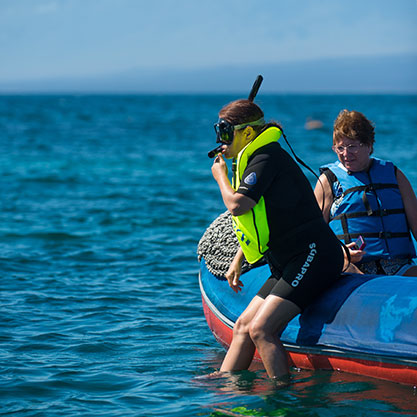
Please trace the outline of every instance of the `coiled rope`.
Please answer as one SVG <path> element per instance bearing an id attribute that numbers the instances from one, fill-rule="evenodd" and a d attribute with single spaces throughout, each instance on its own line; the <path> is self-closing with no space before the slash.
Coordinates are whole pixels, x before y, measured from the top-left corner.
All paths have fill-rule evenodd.
<path id="1" fill-rule="evenodd" d="M 230 212 L 226 211 L 215 219 L 206 230 L 199 242 L 197 250 L 198 260 L 204 259 L 208 270 L 214 275 L 218 277 L 224 277 L 238 249 L 239 243 L 233 230 L 232 217 Z M 251 268 L 250 264 L 245 259 L 242 265 L 242 274 Z"/>

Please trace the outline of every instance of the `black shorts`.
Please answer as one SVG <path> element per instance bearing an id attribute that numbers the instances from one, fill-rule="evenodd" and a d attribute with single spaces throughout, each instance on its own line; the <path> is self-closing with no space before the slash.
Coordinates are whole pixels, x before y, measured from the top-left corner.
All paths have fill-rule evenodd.
<path id="1" fill-rule="evenodd" d="M 264 299 L 271 294 L 290 301 L 297 305 L 302 311 L 332 284 L 340 275 L 342 271 L 344 262 L 343 249 L 337 239 L 322 239 L 318 238 L 302 244 L 304 248 L 284 266 L 279 265 L 274 255 L 273 251 L 269 251 L 266 256 L 272 274 L 259 291 L 257 295 Z"/>

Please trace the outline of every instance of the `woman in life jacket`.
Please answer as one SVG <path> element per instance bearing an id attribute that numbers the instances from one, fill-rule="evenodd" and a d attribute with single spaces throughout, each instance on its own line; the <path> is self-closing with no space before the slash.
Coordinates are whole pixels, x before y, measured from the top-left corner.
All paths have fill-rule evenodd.
<path id="1" fill-rule="evenodd" d="M 281 332 L 290 320 L 302 311 L 338 278 L 343 268 L 343 249 L 336 237 L 324 220 L 309 182 L 300 168 L 286 151 L 282 149 L 278 141 L 282 133 L 281 127 L 275 123 L 265 123 L 263 111 L 250 100 L 237 100 L 223 107 L 219 113 L 219 119 L 215 126 L 218 142 L 222 143 L 219 154 L 212 165 L 212 174 L 218 185 L 225 205 L 232 215 L 234 230 L 240 244 L 240 248 L 226 275 L 231 289 L 238 293 L 244 285 L 244 274 L 241 281 L 241 264 L 244 256 L 253 265 L 265 256 L 272 274 L 236 322 L 233 332 L 233 339 L 219 371 L 224 372 L 247 369 L 251 363 L 255 350 L 259 352 L 268 375 L 279 380 L 288 378 L 289 370 L 286 353 L 279 338 Z M 233 182 L 229 182 L 227 165 L 224 158 L 234 158 Z"/>
<path id="2" fill-rule="evenodd" d="M 416 254 L 410 233 L 417 239 L 417 198 L 408 180 L 402 171 L 391 162 L 372 157 L 374 141 L 374 126 L 361 112 L 342 110 L 335 121 L 333 135 L 333 149 L 339 159 L 335 162 L 321 167 L 322 174 L 315 188 L 316 199 L 323 210 L 323 216 L 339 239 L 351 249 L 352 261 L 356 264 L 350 271 L 371 274 L 417 276 L 417 266 L 412 259 Z M 366 246 L 364 251 L 355 250 L 355 241 L 362 238 Z"/>

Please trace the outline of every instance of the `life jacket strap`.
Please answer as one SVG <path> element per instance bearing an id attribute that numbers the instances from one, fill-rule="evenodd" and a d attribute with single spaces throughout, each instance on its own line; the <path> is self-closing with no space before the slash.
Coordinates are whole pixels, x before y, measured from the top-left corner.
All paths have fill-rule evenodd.
<path id="1" fill-rule="evenodd" d="M 366 212 L 368 216 L 372 216 L 373 212 L 372 208 L 367 197 L 367 196 L 366 192 L 371 190 L 373 189 L 367 186 L 364 190 L 362 196 L 362 200 L 366 210 Z"/>
<path id="2" fill-rule="evenodd" d="M 352 239 L 350 234 L 349 233 L 347 221 L 347 215 L 344 213 L 340 215 L 340 219 L 343 231 L 342 239 L 343 239 L 346 244 L 347 244 L 351 243 Z"/>
<path id="3" fill-rule="evenodd" d="M 348 189 L 343 192 L 343 196 L 345 196 L 348 194 L 355 192 L 362 191 L 366 192 L 392 188 L 394 189 L 398 189 L 398 184 L 388 183 L 389 184 L 379 183 L 373 183 L 375 184 L 370 184 L 366 185 L 356 186 Z"/>
<path id="4" fill-rule="evenodd" d="M 403 208 L 399 208 L 397 209 L 383 209 L 372 211 L 371 217 L 372 216 L 377 216 L 381 217 L 394 214 L 402 214 L 406 212 Z M 331 221 L 338 220 L 342 218 L 340 217 L 344 217 L 347 219 L 365 217 L 369 216 L 367 211 L 359 211 L 361 212 L 348 213 L 339 215 L 334 217 Z"/>
<path id="5" fill-rule="evenodd" d="M 377 183 L 371 183 L 371 184 L 360 186 L 353 187 L 344 191 L 343 196 L 355 192 L 363 191 L 362 198 L 363 203 L 367 211 L 367 216 L 373 216 L 373 210 L 370 204 L 366 192 L 376 192 L 376 190 L 391 189 L 398 189 L 398 184 L 388 183 L 389 184 Z"/>
<path id="6" fill-rule="evenodd" d="M 405 237 L 409 238 L 410 234 L 406 232 L 388 232 L 383 231 L 379 232 L 372 232 L 354 233 L 350 233 L 335 235 L 338 237 L 337 238 L 345 240 L 346 243 L 350 243 L 353 239 L 357 239 L 360 236 L 367 238 L 392 239 L 390 238 L 405 238 Z"/>

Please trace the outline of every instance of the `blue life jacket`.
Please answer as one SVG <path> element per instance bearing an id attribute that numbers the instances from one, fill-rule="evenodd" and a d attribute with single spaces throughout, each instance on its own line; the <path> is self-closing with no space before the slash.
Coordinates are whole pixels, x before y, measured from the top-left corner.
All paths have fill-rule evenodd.
<path id="1" fill-rule="evenodd" d="M 396 176 L 396 168 L 391 162 L 373 158 L 370 169 L 366 172 L 348 172 L 340 161 L 321 167 L 320 171 L 325 174 L 331 184 L 334 200 L 330 210 L 330 220 L 329 225 L 339 239 L 347 244 L 355 240 L 361 235 L 366 243 L 366 253 L 361 262 L 367 262 L 378 259 L 409 258 L 415 257 L 416 253 L 412 241 Z M 334 175 L 329 174 L 329 169 Z"/>

